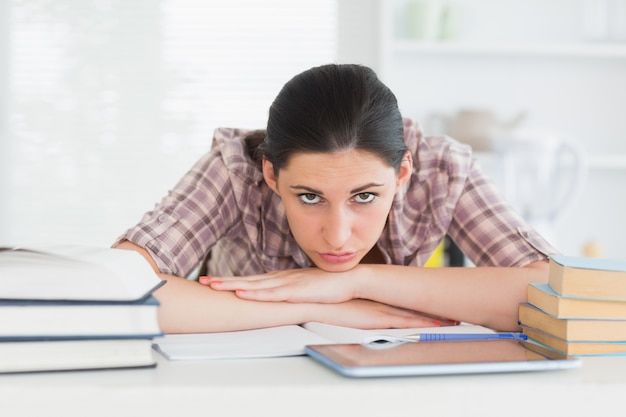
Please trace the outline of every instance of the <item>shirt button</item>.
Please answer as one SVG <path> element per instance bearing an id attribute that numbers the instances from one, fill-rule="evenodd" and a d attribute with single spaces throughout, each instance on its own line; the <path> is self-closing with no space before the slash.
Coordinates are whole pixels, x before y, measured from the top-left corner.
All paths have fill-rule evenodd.
<path id="1" fill-rule="evenodd" d="M 166 214 L 162 214 L 158 216 L 157 221 L 161 223 L 163 223 L 167 221 L 168 220 L 168 216 Z"/>

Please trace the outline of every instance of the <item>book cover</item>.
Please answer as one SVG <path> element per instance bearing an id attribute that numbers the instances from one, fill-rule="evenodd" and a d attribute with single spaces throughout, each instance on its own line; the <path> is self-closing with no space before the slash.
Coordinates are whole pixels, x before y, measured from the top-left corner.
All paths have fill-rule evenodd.
<path id="1" fill-rule="evenodd" d="M 33 339 L 70 338 L 155 337 L 162 335 L 158 320 L 157 311 L 159 304 L 158 300 L 151 295 L 137 301 L 125 302 L 83 301 L 23 300 L 0 300 L 0 339 L 13 338 Z"/>
<path id="2" fill-rule="evenodd" d="M 67 340 L 51 341 L 47 340 L 31 341 L 7 341 L 0 343 L 0 373 L 16 373 L 58 371 L 113 369 L 130 368 L 155 367 L 156 363 L 151 345 L 152 339 L 98 339 L 94 340 Z"/>
<path id="3" fill-rule="evenodd" d="M 570 318 L 564 319 L 553 316 L 528 303 L 523 303 L 519 305 L 519 318 L 520 324 L 526 326 L 538 329 L 548 334 L 568 341 L 609 342 L 617 342 L 626 341 L 626 320 L 610 319 Z"/>
<path id="4" fill-rule="evenodd" d="M 562 353 L 570 355 L 609 355 L 626 354 L 626 341 L 616 342 L 581 342 L 569 341 L 555 337 L 540 330 L 526 326 L 522 326 L 522 332 L 527 335 L 529 339 L 543 345 Z"/>
<path id="5" fill-rule="evenodd" d="M 129 301 L 142 299 L 164 283 L 140 254 L 134 251 L 119 249 L 64 245 L 59 246 L 19 248 L 0 248 L 0 299 L 83 300 Z"/>
<path id="6" fill-rule="evenodd" d="M 558 318 L 574 318 L 578 317 L 618 319 L 626 319 L 626 301 L 619 301 L 603 299 L 565 296 L 558 295 L 547 283 L 531 283 L 528 287 L 528 302 L 542 310 Z"/>
<path id="7" fill-rule="evenodd" d="M 553 255 L 550 259 L 549 284 L 554 291 L 560 295 L 618 300 L 626 301 L 626 261 L 609 259 Z"/>

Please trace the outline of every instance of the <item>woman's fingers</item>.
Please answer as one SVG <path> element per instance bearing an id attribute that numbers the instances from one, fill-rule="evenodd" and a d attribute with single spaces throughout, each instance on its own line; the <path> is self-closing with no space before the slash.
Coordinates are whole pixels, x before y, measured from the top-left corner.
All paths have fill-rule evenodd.
<path id="1" fill-rule="evenodd" d="M 281 279 L 255 279 L 251 277 L 214 277 L 204 276 L 199 278 L 199 283 L 203 285 L 207 285 L 217 290 L 228 290 L 233 291 L 237 289 L 258 289 L 273 288 L 282 285 Z"/>

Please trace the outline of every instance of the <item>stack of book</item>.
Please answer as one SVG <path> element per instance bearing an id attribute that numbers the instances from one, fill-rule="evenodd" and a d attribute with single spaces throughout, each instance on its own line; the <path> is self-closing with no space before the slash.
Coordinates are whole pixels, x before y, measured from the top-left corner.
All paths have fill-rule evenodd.
<path id="1" fill-rule="evenodd" d="M 68 246 L 44 248 L 0 248 L 0 373 L 150 367 L 157 365 L 153 356 L 152 339 L 163 335 L 157 320 L 158 302 L 151 293 L 163 283 L 143 258 L 136 252 L 117 249 Z"/>
<path id="2" fill-rule="evenodd" d="M 522 330 L 530 339 L 558 351 L 571 355 L 589 355 L 626 354 L 626 261 L 594 258 L 563 256 L 551 256 L 548 284 L 533 283 L 528 286 L 528 303 L 519 304 L 519 319 Z"/>

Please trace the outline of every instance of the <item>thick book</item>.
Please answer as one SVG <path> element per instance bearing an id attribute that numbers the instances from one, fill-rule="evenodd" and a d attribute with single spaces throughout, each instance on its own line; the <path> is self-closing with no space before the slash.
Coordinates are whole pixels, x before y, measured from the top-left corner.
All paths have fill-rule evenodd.
<path id="1" fill-rule="evenodd" d="M 138 252 L 120 249 L 65 245 L 41 246 L 0 248 L 0 299 L 49 300 L 89 300 L 112 301 L 130 301 L 144 298 L 165 282 L 161 280 L 149 264 Z"/>
<path id="2" fill-rule="evenodd" d="M 590 342 L 617 342 L 626 341 L 626 320 L 612 319 L 571 318 L 565 319 L 555 317 L 528 303 L 523 303 L 519 305 L 519 321 L 521 325 L 538 329 L 543 332 L 567 341 Z"/>
<path id="3" fill-rule="evenodd" d="M 528 302 L 546 312 L 558 318 L 578 318 L 582 317 L 591 318 L 620 319 L 626 320 L 626 301 L 620 301 L 604 299 L 563 296 L 557 294 L 547 283 L 531 283 L 528 287 Z"/>
<path id="4" fill-rule="evenodd" d="M 126 302 L 82 301 L 24 300 L 0 300 L 0 342 L 4 339 L 81 338 L 107 338 L 130 337 L 141 338 L 162 336 L 158 320 L 157 311 L 159 304 L 158 300 L 151 295 L 141 300 Z"/>
<path id="5" fill-rule="evenodd" d="M 549 284 L 554 291 L 560 295 L 618 300 L 626 301 L 626 260 L 619 260 L 600 258 L 593 258 L 555 255 L 550 258 L 549 279 Z"/>
<path id="6" fill-rule="evenodd" d="M 297 356 L 305 354 L 305 346 L 310 345 L 345 343 L 363 343 L 369 338 L 381 335 L 388 336 L 402 337 L 417 333 L 495 333 L 492 329 L 480 326 L 463 323 L 459 325 L 427 328 L 391 329 L 372 329 L 366 330 L 333 325 L 316 322 L 309 322 L 301 325 L 289 325 L 258 329 L 238 331 L 195 334 L 170 334 L 154 339 L 154 348 L 167 359 L 173 361 L 188 360 L 235 359 L 269 357 Z"/>
<path id="7" fill-rule="evenodd" d="M 80 340 L 48 340 L 26 341 L 5 341 L 0 344 L 0 373 L 48 372 L 54 371 L 93 370 L 152 367 L 156 366 L 151 339 L 84 339 Z"/>
<path id="8" fill-rule="evenodd" d="M 626 341 L 608 342 L 584 342 L 568 341 L 554 336 L 537 329 L 525 326 L 522 326 L 522 332 L 527 335 L 529 339 L 540 344 L 562 353 L 569 355 L 611 355 L 626 354 Z"/>

